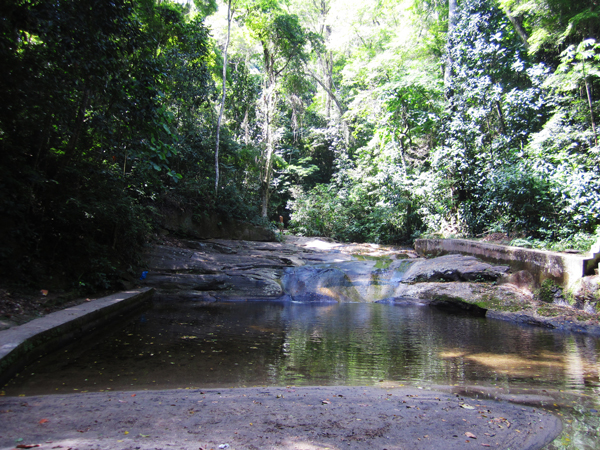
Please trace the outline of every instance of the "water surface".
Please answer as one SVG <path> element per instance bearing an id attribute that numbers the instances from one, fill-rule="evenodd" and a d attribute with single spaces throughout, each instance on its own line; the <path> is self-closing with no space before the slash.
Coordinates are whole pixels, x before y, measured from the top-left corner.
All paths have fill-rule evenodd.
<path id="1" fill-rule="evenodd" d="M 53 354 L 31 366 L 4 388 L 6 395 L 26 395 L 115 390 L 235 387 L 266 385 L 395 385 L 408 384 L 420 386 L 451 385 L 457 389 L 494 397 L 508 398 L 512 395 L 528 393 L 533 404 L 552 409 L 565 418 L 566 431 L 550 448 L 599 448 L 600 342 L 594 338 L 480 318 L 452 315 L 427 307 L 356 303 L 346 304 L 305 304 L 286 302 L 250 302 L 202 304 L 191 302 L 155 303 L 148 310 L 115 326 L 101 337 L 94 335 Z"/>

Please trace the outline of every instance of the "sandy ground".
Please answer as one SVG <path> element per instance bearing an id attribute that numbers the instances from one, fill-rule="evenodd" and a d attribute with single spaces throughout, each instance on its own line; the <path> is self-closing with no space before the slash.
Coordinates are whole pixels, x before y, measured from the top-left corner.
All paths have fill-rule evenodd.
<path id="1" fill-rule="evenodd" d="M 92 393 L 31 397 L 0 397 L 0 449 L 26 448 L 86 450 L 91 449 L 148 450 L 171 449 L 262 449 L 336 450 L 341 449 L 434 449 L 438 450 L 491 448 L 516 450 L 523 449 L 541 449 L 560 433 L 562 425 L 556 417 L 544 411 L 506 402 L 465 398 L 448 393 L 402 387 L 306 387 L 260 388 Z"/>

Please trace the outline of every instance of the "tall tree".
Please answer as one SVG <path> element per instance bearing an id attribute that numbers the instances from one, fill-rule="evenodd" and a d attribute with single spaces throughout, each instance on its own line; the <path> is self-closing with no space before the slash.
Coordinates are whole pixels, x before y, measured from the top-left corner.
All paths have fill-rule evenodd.
<path id="1" fill-rule="evenodd" d="M 234 12 L 232 8 L 232 0 L 228 0 L 227 9 L 227 35 L 226 42 L 224 47 L 223 56 L 222 90 L 222 94 L 216 132 L 215 157 L 215 196 L 217 195 L 219 183 L 219 155 L 220 133 L 222 119 L 225 105 L 226 97 L 227 66 L 228 62 L 228 51 L 231 33 L 231 20 L 232 22 Z"/>
<path id="2" fill-rule="evenodd" d="M 263 58 L 262 59 L 264 76 L 261 103 L 263 150 L 261 154 L 261 216 L 267 218 L 271 186 L 274 157 L 279 138 L 276 128 L 278 100 L 281 79 L 287 74 L 300 70 L 308 55 L 306 47 L 311 37 L 301 26 L 297 16 L 286 12 L 276 0 L 257 0 L 248 4 L 245 17 L 245 22 L 262 47 Z"/>

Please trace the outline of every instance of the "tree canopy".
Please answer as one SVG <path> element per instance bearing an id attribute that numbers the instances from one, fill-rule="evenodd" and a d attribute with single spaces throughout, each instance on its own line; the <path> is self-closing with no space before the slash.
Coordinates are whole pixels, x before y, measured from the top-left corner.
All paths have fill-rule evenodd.
<path id="1" fill-rule="evenodd" d="M 596 235 L 600 221 L 600 149 L 598 142 L 600 72 L 599 7 L 594 1 L 540 0 L 180 0 L 55 0 L 6 0 L 0 7 L 0 54 L 4 63 L 0 76 L 0 254 L 5 275 L 23 280 L 46 279 L 83 289 L 109 287 L 126 273 L 133 274 L 139 252 L 166 203 L 200 216 L 214 215 L 268 225 L 282 215 L 292 232 L 354 241 L 408 243 L 420 236 L 481 236 L 498 231 L 536 244 L 583 247 Z"/>

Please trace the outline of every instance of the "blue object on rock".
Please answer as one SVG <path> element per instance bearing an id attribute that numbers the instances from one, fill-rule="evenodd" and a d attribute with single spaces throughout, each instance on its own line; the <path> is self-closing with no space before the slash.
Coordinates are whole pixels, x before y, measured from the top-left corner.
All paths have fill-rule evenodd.
<path id="1" fill-rule="evenodd" d="M 148 272 L 149 271 L 143 271 L 141 275 L 140 280 L 142 280 L 146 279 Z"/>

